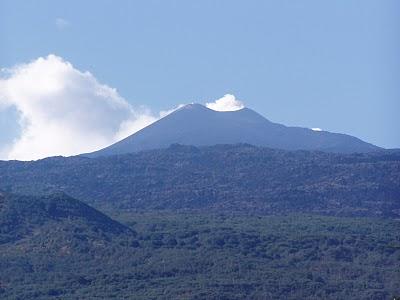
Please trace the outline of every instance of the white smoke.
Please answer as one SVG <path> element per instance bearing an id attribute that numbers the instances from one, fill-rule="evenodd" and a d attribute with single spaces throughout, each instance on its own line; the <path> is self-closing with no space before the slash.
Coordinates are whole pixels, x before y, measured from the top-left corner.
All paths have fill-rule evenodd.
<path id="1" fill-rule="evenodd" d="M 218 99 L 213 102 L 209 103 L 206 103 L 206 107 L 216 111 L 235 111 L 244 108 L 244 104 L 240 101 L 236 99 L 234 95 L 230 94 L 225 94 L 222 98 Z"/>

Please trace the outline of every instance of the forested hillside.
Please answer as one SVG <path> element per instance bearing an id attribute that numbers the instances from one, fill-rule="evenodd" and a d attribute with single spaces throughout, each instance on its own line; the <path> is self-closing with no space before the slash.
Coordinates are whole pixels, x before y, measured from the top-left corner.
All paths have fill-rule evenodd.
<path id="1" fill-rule="evenodd" d="M 245 145 L 225 145 L 199 148 L 190 146 L 173 145 L 167 149 L 100 158 L 73 157 L 69 158 L 55 157 L 33 162 L 0 162 L 0 188 L 12 192 L 30 194 L 43 194 L 62 191 L 101 209 L 160 210 L 205 210 L 269 214 L 297 212 L 326 214 L 342 216 L 370 216 L 399 218 L 400 214 L 400 151 L 385 151 L 368 154 L 337 154 L 318 152 L 276 150 Z"/>
<path id="2" fill-rule="evenodd" d="M 46 197 L 35 197 L 8 195 L 3 194 L 0 198 L 0 299 L 9 299 L 218 299 L 391 299 L 400 293 L 400 221 L 364 218 L 343 218 L 298 214 L 283 216 L 254 216 L 207 213 L 185 213 L 155 212 L 137 213 L 127 212 L 114 214 L 115 221 L 75 199 L 60 194 Z"/>

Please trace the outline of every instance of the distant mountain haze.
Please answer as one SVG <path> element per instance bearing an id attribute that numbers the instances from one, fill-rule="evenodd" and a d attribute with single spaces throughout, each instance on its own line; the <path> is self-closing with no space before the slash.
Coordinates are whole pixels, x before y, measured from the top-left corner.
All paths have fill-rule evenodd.
<path id="1" fill-rule="evenodd" d="M 341 153 L 370 152 L 382 149 L 376 146 L 349 135 L 319 131 L 298 127 L 289 127 L 279 124 L 270 121 L 251 109 L 245 108 L 235 111 L 214 111 L 200 104 L 188 104 L 163 118 L 126 138 L 106 148 L 83 156 L 93 157 L 132 153 L 144 150 L 168 148 L 171 144 L 178 144 L 200 146 L 209 146 L 219 144 L 228 144 L 245 143 L 253 145 L 288 150 L 316 150 Z"/>

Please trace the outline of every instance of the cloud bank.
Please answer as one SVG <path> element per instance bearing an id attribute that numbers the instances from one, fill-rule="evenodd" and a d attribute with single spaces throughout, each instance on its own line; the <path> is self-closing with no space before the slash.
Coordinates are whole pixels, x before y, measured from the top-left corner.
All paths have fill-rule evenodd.
<path id="1" fill-rule="evenodd" d="M 0 75 L 0 111 L 12 107 L 18 111 L 18 122 L 22 133 L 11 143 L 7 145 L 0 145 L 0 159 L 33 160 L 56 155 L 68 156 L 95 151 L 112 144 L 134 133 L 185 105 L 181 104 L 175 108 L 154 114 L 147 108 L 143 106 L 134 107 L 122 97 L 118 93 L 115 89 L 99 82 L 90 72 L 83 72 L 77 69 L 70 63 L 55 55 L 49 55 L 45 57 L 41 57 L 29 63 L 21 64 L 9 69 L 2 69 Z M 238 110 L 244 107 L 243 103 L 236 99 L 234 95 L 228 94 L 214 102 L 205 105 L 213 110 L 222 111 Z"/>
<path id="2" fill-rule="evenodd" d="M 98 82 L 90 72 L 82 72 L 74 68 L 70 63 L 55 55 L 50 55 L 44 58 L 39 58 L 27 64 L 22 64 L 6 70 L 2 70 L 5 77 L 0 79 L 0 109 L 12 106 L 16 108 L 19 114 L 19 124 L 22 130 L 21 136 L 16 139 L 12 145 L 8 145 L 7 155 L 3 155 L 2 159 L 13 159 L 28 160 L 41 158 L 53 155 L 73 155 L 85 152 L 93 151 L 106 146 L 148 125 L 158 119 L 147 110 L 142 108 L 135 109 L 112 88 Z"/>
<path id="3" fill-rule="evenodd" d="M 244 108 L 244 104 L 240 101 L 236 99 L 234 95 L 230 94 L 225 94 L 222 98 L 218 99 L 214 102 L 208 103 L 206 103 L 206 107 L 216 111 L 235 111 Z"/>

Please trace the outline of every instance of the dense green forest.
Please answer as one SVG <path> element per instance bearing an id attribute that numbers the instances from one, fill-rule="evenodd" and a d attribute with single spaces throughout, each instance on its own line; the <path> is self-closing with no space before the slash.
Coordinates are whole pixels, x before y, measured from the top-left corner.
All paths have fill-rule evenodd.
<path id="1" fill-rule="evenodd" d="M 70 158 L 54 157 L 32 162 L 0 161 L 0 219 L 0 299 L 391 299 L 400 295 L 400 151 L 383 151 L 366 154 L 338 154 L 318 152 L 276 150 L 245 145 L 223 145 L 207 147 L 173 145 L 167 149 L 91 159 L 79 156 Z"/>
<path id="2" fill-rule="evenodd" d="M 119 210 L 194 210 L 273 214 L 291 213 L 296 212 L 325 214 L 340 216 L 360 216 L 400 218 L 400 151 L 384 151 L 366 154 L 337 154 L 320 152 L 275 150 L 247 145 L 224 145 L 200 148 L 189 146 L 173 145 L 167 149 L 93 159 L 82 157 L 73 157 L 69 158 L 57 157 L 31 162 L 0 162 L 0 189 L 15 193 L 30 194 L 45 194 L 62 191 L 74 197 L 101 209 Z"/>
<path id="3" fill-rule="evenodd" d="M 0 299 L 241 299 L 390 299 L 400 293 L 400 221 L 392 219 L 341 217 L 295 214 L 276 216 L 249 215 L 226 213 L 148 211 L 142 212 L 114 211 L 112 219 L 81 202 L 62 194 L 44 197 L 15 196 L 2 193 L 0 197 Z"/>

